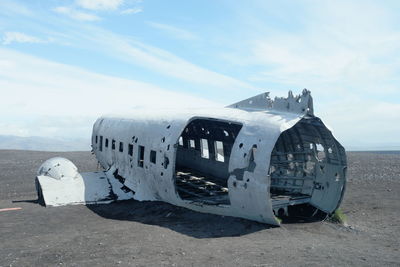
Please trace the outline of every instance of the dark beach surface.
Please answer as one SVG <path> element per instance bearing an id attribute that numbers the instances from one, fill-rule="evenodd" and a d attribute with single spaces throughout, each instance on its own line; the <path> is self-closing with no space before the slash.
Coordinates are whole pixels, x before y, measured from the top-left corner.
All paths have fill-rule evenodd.
<path id="1" fill-rule="evenodd" d="M 348 152 L 348 169 L 346 194 L 341 208 L 348 218 L 348 226 L 331 223 L 327 221 L 307 223 L 287 223 L 278 228 L 242 219 L 199 213 L 160 202 L 125 201 L 108 205 L 73 206 L 46 208 L 37 204 L 34 181 L 37 168 L 47 159 L 56 156 L 65 157 L 73 161 L 81 172 L 97 170 L 97 162 L 91 152 L 49 152 L 0 150 L 0 209 L 11 208 L 22 208 L 0 212 L 0 266 L 108 266 L 112 265 L 129 266 L 283 266 L 341 266 L 345 265 L 370 266 L 400 266 L 400 152 Z"/>

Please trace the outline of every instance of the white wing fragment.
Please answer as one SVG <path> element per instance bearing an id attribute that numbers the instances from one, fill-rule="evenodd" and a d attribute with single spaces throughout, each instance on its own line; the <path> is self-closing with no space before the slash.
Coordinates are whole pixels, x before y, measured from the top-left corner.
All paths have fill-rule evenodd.
<path id="1" fill-rule="evenodd" d="M 79 173 L 75 165 L 67 159 L 58 157 L 47 160 L 39 169 L 37 179 L 37 190 L 39 191 L 46 206 L 58 206 L 78 204 L 103 204 L 118 200 L 124 200 L 133 198 L 133 193 L 129 190 L 126 192 L 120 189 L 124 187 L 110 172 L 93 172 Z"/>

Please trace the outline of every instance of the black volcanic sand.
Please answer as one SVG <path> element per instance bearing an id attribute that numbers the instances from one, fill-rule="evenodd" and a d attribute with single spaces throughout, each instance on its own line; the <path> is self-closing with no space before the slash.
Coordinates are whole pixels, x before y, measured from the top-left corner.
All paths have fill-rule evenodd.
<path id="1" fill-rule="evenodd" d="M 82 172 L 96 170 L 97 162 L 89 152 L 72 152 L 62 153 L 0 150 L 0 209 L 18 207 L 23 209 L 0 212 L 0 266 L 109 266 L 113 265 L 164 266 L 305 266 L 341 266 L 345 265 L 378 266 L 400 266 L 400 153 L 348 152 L 349 164 L 347 190 L 342 208 L 348 219 L 348 227 L 327 222 L 297 223 L 284 224 L 279 228 L 241 219 L 199 213 L 159 202 L 146 202 L 128 201 L 107 205 L 73 206 L 46 208 L 37 204 L 34 182 L 36 170 L 44 160 L 54 156 L 66 157 L 73 161 Z"/>

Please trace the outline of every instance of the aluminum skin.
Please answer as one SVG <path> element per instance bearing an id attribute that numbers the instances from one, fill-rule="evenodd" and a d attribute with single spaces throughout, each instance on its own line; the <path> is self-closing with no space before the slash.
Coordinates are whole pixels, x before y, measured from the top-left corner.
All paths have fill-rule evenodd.
<path id="1" fill-rule="evenodd" d="M 65 182 L 40 172 L 37 178 L 39 191 L 46 205 L 61 205 L 83 203 L 100 203 L 131 198 L 141 201 L 160 201 L 202 212 L 243 218 L 273 225 L 280 225 L 276 216 L 287 216 L 307 210 L 309 216 L 313 216 L 318 212 L 328 215 L 334 212 L 339 206 L 345 190 L 346 176 L 346 156 L 343 148 L 319 118 L 314 115 L 313 102 L 310 91 L 304 89 L 300 95 L 294 96 L 290 91 L 287 98 L 270 98 L 267 92 L 222 108 L 214 109 L 168 110 L 139 110 L 133 114 L 101 116 L 93 125 L 92 142 L 92 151 L 105 171 L 96 173 L 81 175 L 87 180 L 72 188 L 71 183 Z M 56 194 L 63 195 L 62 191 L 80 191 L 80 197 L 72 196 L 61 201 L 56 198 Z M 93 193 L 81 195 L 89 191 Z M 55 194 L 54 187 L 59 191 Z"/>

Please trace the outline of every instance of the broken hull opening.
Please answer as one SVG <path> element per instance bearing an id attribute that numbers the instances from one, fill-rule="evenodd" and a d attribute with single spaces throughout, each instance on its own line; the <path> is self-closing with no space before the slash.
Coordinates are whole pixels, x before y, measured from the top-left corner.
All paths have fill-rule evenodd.
<path id="1" fill-rule="evenodd" d="M 271 159 L 269 171 L 269 176 L 271 181 L 270 192 L 273 209 L 276 216 L 289 218 L 292 217 L 318 217 L 325 216 L 334 212 L 339 206 L 344 193 L 345 183 L 346 157 L 344 149 L 335 139 L 332 134 L 324 125 L 321 120 L 315 117 L 307 117 L 300 120 L 296 125 L 282 133 L 278 139 L 271 154 Z"/>
<path id="2" fill-rule="evenodd" d="M 229 177 L 229 173 L 228 169 L 230 156 L 233 144 L 242 126 L 236 123 L 211 119 L 194 119 L 186 126 L 179 139 L 176 157 L 175 176 L 175 184 L 178 195 L 183 200 L 188 200 L 204 204 L 215 205 L 229 205 L 230 203 L 227 181 Z"/>

